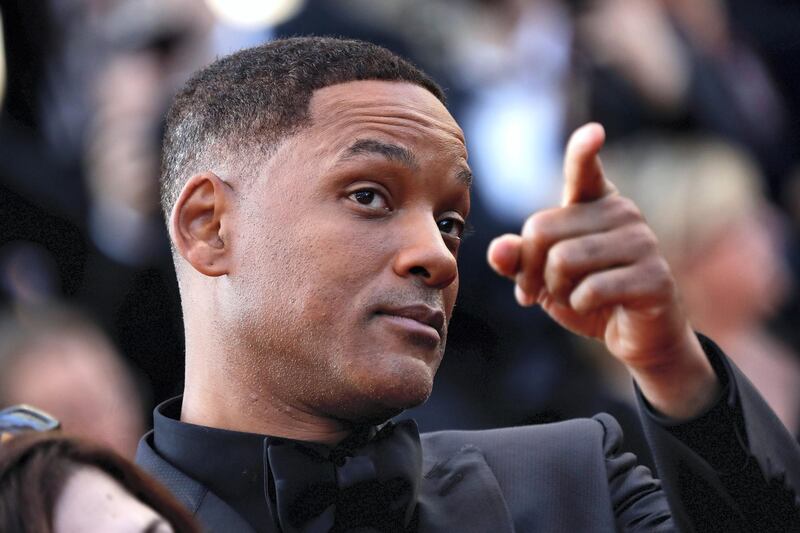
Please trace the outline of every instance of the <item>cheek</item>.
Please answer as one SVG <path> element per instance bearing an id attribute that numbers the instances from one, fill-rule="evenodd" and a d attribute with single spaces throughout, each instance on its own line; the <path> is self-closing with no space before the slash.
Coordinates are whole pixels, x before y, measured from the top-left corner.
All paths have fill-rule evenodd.
<path id="1" fill-rule="evenodd" d="M 258 232 L 258 236 L 242 244 L 242 260 L 238 270 L 241 281 L 236 292 L 238 302 L 250 307 L 256 323 L 267 324 L 284 329 L 312 328 L 321 335 L 328 336 L 323 331 L 341 327 L 342 318 L 357 308 L 360 296 L 385 263 L 378 232 L 371 231 L 370 224 L 355 220 L 339 209 L 322 209 L 317 205 L 304 208 L 296 205 L 291 209 L 282 209 L 269 218 L 269 226 L 255 227 L 249 232 L 242 231 L 243 236 Z M 297 216 L 304 211 L 306 216 Z"/>
<path id="2" fill-rule="evenodd" d="M 314 234 L 313 243 L 305 248 L 302 260 L 309 270 L 305 288 L 306 311 L 311 313 L 318 319 L 334 318 L 338 314 L 359 310 L 359 303 L 365 299 L 374 281 L 387 267 L 390 256 L 387 252 L 391 244 L 381 240 L 376 233 L 365 231 L 357 224 L 345 224 L 337 225 L 329 222 L 323 230 Z"/>

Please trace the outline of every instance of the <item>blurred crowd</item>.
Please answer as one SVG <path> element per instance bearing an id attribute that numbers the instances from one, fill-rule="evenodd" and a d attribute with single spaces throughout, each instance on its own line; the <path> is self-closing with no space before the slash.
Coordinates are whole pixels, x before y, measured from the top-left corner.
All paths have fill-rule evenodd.
<path id="1" fill-rule="evenodd" d="M 130 459 L 155 404 L 182 392 L 183 342 L 181 314 L 168 239 L 158 204 L 159 147 L 162 119 L 172 95 L 193 71 L 224 54 L 281 36 L 304 34 L 348 36 L 377 42 L 421 65 L 446 89 L 450 111 L 464 128 L 475 177 L 470 236 L 460 250 L 461 292 L 451 326 L 451 340 L 430 401 L 402 416 L 414 416 L 423 431 L 451 428 L 471 429 L 544 422 L 609 411 L 624 425 L 628 446 L 647 464 L 650 458 L 638 425 L 630 379 L 598 352 L 600 346 L 574 339 L 538 311 L 517 307 L 510 283 L 492 274 L 484 256 L 490 238 L 519 228 L 530 212 L 559 203 L 563 147 L 570 130 L 592 119 L 605 125 L 609 140 L 605 163 L 610 179 L 638 203 L 657 234 L 682 289 L 684 303 L 696 328 L 714 338 L 756 385 L 790 431 L 800 433 L 800 303 L 796 289 L 800 274 L 800 4 L 789 0 L 288 0 L 237 2 L 193 0 L 2 0 L 2 109 L 0 117 L 0 407 L 27 402 L 59 418 L 65 433 L 97 442 Z"/>

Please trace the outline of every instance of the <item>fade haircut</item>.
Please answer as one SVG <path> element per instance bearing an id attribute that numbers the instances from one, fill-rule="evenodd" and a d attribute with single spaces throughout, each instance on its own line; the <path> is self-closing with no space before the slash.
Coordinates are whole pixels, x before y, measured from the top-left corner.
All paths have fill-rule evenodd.
<path id="1" fill-rule="evenodd" d="M 297 37 L 274 41 L 227 56 L 196 73 L 176 96 L 167 115 L 163 144 L 161 171 L 161 204 L 167 220 L 185 182 L 193 175 L 226 164 L 226 158 L 235 157 L 239 159 L 254 148 L 265 157 L 271 155 L 282 140 L 310 124 L 309 105 L 313 92 L 324 87 L 357 80 L 379 80 L 409 82 L 425 88 L 445 104 L 444 92 L 432 79 L 412 64 L 382 47 L 363 41 L 321 37 Z"/>

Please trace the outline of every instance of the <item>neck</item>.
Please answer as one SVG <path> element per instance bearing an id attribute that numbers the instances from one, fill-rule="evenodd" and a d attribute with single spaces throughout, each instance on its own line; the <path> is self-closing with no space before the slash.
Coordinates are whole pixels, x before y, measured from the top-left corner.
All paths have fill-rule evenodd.
<path id="1" fill-rule="evenodd" d="M 182 421 L 203 426 L 259 434 L 330 445 L 336 445 L 350 434 L 351 429 L 346 423 L 285 401 L 261 384 L 254 384 L 241 376 L 236 375 L 226 368 L 218 368 L 208 363 L 212 358 L 192 358 L 187 351 L 187 368 L 181 416 Z"/>

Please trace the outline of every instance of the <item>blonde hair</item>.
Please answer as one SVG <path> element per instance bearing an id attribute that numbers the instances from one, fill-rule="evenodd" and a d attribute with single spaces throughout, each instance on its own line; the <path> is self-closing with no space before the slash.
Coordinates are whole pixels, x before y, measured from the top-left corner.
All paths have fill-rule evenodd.
<path id="1" fill-rule="evenodd" d="M 602 155 L 607 177 L 618 187 L 622 194 L 632 199 L 638 205 L 660 242 L 661 249 L 670 260 L 676 261 L 697 256 L 727 227 L 758 208 L 764 201 L 761 185 L 762 177 L 755 163 L 739 149 L 723 141 L 705 138 L 666 139 L 650 138 L 611 147 Z"/>

